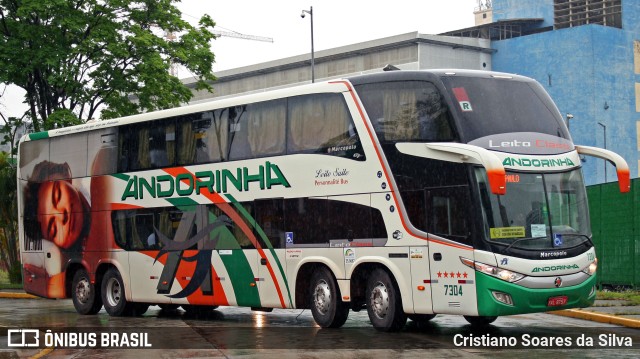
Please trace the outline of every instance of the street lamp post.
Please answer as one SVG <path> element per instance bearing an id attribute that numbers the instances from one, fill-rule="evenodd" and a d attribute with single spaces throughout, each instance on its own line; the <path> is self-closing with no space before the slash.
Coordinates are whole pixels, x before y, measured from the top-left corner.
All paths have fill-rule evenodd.
<path id="1" fill-rule="evenodd" d="M 574 117 L 571 113 L 567 113 L 566 116 L 566 121 L 567 129 L 570 130 L 570 120 L 574 118 Z"/>
<path id="2" fill-rule="evenodd" d="M 604 145 L 604 149 L 607 149 L 606 127 L 606 125 L 602 124 L 603 123 L 598 122 L 598 125 L 602 127 L 603 129 Z M 605 183 L 607 182 L 607 160 L 604 160 L 603 158 L 604 163 L 604 167 Z"/>
<path id="3" fill-rule="evenodd" d="M 310 15 L 311 29 L 311 75 L 312 83 L 315 82 L 314 60 L 314 45 L 313 24 L 313 8 L 311 5 L 310 10 L 302 10 L 301 17 L 302 18 L 304 18 L 306 13 Z"/>

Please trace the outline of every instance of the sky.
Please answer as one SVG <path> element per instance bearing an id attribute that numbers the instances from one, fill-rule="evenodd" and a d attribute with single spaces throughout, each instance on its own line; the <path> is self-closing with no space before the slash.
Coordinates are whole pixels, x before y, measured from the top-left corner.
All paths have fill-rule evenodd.
<path id="1" fill-rule="evenodd" d="M 272 43 L 221 36 L 212 42 L 212 50 L 216 57 L 214 72 L 231 69 L 298 55 L 311 54 L 311 20 L 309 15 L 301 19 L 302 10 L 313 10 L 314 50 L 318 51 L 415 31 L 426 34 L 435 34 L 474 26 L 473 10 L 478 6 L 478 0 L 397 0 L 389 1 L 309 0 L 239 0 L 217 1 L 183 0 L 176 6 L 182 11 L 184 19 L 195 24 L 204 13 L 209 14 L 216 23 L 216 29 L 257 36 L 272 38 Z M 11 116 L 20 116 L 25 110 L 22 100 L 23 92 L 20 88 L 10 87 L 0 99 L 0 111 Z M 178 77 L 185 78 L 193 76 L 184 69 L 178 69 Z"/>
<path id="2" fill-rule="evenodd" d="M 231 30 L 244 34 L 273 38 L 273 43 L 226 37 L 220 37 L 213 42 L 212 48 L 216 56 L 215 71 L 225 70 L 282 58 L 311 53 L 311 29 L 310 16 L 301 19 L 302 10 L 308 10 L 313 6 L 314 49 L 318 51 L 415 31 L 427 34 L 434 34 L 474 26 L 473 10 L 477 5 L 477 0 L 405 0 L 377 1 L 321 0 L 274 0 L 270 1 L 250 0 L 218 1 L 183 0 L 179 6 L 186 20 L 196 22 L 202 14 L 207 13 L 213 18 L 220 30 Z"/>

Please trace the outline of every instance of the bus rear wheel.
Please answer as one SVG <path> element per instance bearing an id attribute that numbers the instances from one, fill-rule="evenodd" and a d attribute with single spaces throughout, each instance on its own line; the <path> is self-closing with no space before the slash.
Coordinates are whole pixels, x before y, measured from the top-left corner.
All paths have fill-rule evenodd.
<path id="1" fill-rule="evenodd" d="M 125 316 L 131 314 L 133 311 L 133 303 L 128 302 L 125 296 L 125 289 L 123 280 L 117 269 L 111 267 L 105 274 L 102 281 L 101 290 L 103 305 L 108 314 L 112 316 Z"/>
<path id="2" fill-rule="evenodd" d="M 402 303 L 399 291 L 396 286 L 389 273 L 382 269 L 378 268 L 370 276 L 367 283 L 367 311 L 371 322 L 375 329 L 386 332 L 391 331 L 398 331 L 403 328 L 407 321 L 407 317 L 402 307 Z"/>
<path id="3" fill-rule="evenodd" d="M 85 269 L 79 269 L 74 275 L 72 282 L 72 298 L 75 309 L 79 314 L 86 315 L 93 315 L 99 312 L 102 307 L 102 301 L 101 296 L 95 285 L 91 283 L 90 277 Z"/>
<path id="4" fill-rule="evenodd" d="M 490 324 L 494 322 L 497 318 L 497 316 L 464 316 L 465 320 L 470 324 L 474 326 L 485 326 Z"/>
<path id="5" fill-rule="evenodd" d="M 330 271 L 326 267 L 321 267 L 314 271 L 311 281 L 310 290 L 310 306 L 313 317 L 317 324 L 324 328 L 339 328 L 346 322 L 349 312 L 349 306 L 341 300 L 340 293 L 337 283 Z"/>

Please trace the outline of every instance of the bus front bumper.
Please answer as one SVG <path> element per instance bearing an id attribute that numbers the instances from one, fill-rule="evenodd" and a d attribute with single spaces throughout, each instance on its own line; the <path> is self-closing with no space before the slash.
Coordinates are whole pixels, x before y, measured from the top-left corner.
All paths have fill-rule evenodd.
<path id="1" fill-rule="evenodd" d="M 593 275 L 583 282 L 574 286 L 545 289 L 532 289 L 521 286 L 516 283 L 510 283 L 476 271 L 478 315 L 483 316 L 499 316 L 550 311 L 573 308 L 581 308 L 593 305 L 596 295 L 595 286 L 597 276 Z M 498 300 L 495 293 L 507 294 L 511 299 L 512 305 L 506 304 Z"/>

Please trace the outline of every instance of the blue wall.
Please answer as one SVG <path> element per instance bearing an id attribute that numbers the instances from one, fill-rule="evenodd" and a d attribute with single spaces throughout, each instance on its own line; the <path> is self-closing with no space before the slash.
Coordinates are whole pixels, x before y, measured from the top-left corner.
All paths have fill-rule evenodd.
<path id="1" fill-rule="evenodd" d="M 634 74 L 633 61 L 634 40 L 640 40 L 640 2 L 623 0 L 623 29 L 594 25 L 588 25 L 552 31 L 506 40 L 492 42 L 492 47 L 497 50 L 492 59 L 492 70 L 516 73 L 534 78 L 542 84 L 553 98 L 562 114 L 570 113 L 575 116 L 570 122 L 570 128 L 574 143 L 591 146 L 604 147 L 604 129 L 598 122 L 606 126 L 606 147 L 623 156 L 629 164 L 632 177 L 638 177 L 638 153 L 636 123 L 640 118 L 640 114 L 636 112 L 635 93 L 635 82 L 640 83 L 640 75 Z M 545 17 L 545 27 L 553 23 L 553 0 L 530 1 L 493 0 L 494 20 L 537 17 Z M 604 160 L 587 157 L 583 167 L 588 184 L 602 183 L 605 179 Z M 615 167 L 607 165 L 607 181 L 615 181 Z"/>

